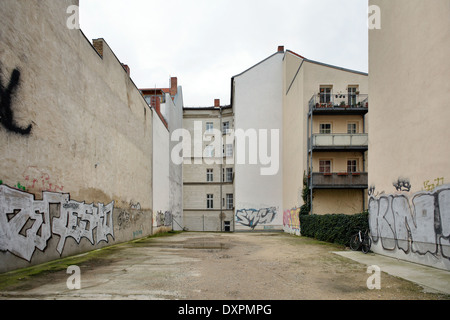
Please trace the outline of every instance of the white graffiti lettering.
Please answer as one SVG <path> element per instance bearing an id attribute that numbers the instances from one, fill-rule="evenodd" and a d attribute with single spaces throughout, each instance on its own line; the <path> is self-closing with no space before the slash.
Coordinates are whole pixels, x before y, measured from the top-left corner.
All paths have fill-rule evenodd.
<path id="1" fill-rule="evenodd" d="M 72 237 L 78 243 L 84 238 L 88 239 L 93 245 L 103 241 L 108 242 L 108 234 L 114 238 L 113 217 L 114 201 L 107 205 L 99 204 L 97 208 L 92 204 L 88 205 L 83 202 L 70 201 L 69 194 L 43 192 L 43 200 L 35 200 L 33 195 L 4 185 L 0 185 L 0 251 L 7 251 L 30 262 L 36 248 L 42 251 L 47 247 L 47 242 L 53 234 L 59 235 L 60 239 L 57 248 L 58 254 L 62 254 L 67 237 Z M 50 209 L 52 205 L 58 208 L 51 225 L 50 216 Z M 59 211 L 59 217 L 55 216 Z M 94 240 L 94 229 L 96 231 Z"/>

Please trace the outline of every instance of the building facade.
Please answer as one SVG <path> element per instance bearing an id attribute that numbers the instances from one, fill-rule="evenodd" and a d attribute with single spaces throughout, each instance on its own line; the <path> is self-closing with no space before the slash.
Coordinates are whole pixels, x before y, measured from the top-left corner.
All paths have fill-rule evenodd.
<path id="1" fill-rule="evenodd" d="M 448 104 L 450 97 L 450 65 L 447 54 L 450 50 L 450 2 L 446 0 L 427 2 L 417 0 L 407 1 L 370 0 L 371 20 L 374 26 L 369 32 L 369 56 L 371 105 L 369 115 L 369 196 L 370 227 L 373 243 L 372 248 L 374 252 L 450 270 L 450 189 L 449 170 L 450 148 L 448 143 L 450 111 Z"/>
<path id="2" fill-rule="evenodd" d="M 189 135 L 184 137 L 183 162 L 183 194 L 184 228 L 190 231 L 235 231 L 234 216 L 235 201 L 234 182 L 235 173 L 234 160 L 234 146 L 233 139 L 234 117 L 233 110 L 230 105 L 220 106 L 220 100 L 216 99 L 213 107 L 199 108 L 183 108 L 183 127 Z"/>

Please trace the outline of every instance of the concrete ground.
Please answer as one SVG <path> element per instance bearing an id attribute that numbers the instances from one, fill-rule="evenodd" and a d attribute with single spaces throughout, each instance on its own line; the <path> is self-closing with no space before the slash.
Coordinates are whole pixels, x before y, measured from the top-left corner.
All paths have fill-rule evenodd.
<path id="1" fill-rule="evenodd" d="M 0 274 L 0 300 L 17 300 L 21 299 L 52 300 L 205 300 L 450 300 L 449 291 L 450 272 L 442 271 L 373 254 L 365 255 L 359 252 L 352 252 L 342 247 L 303 237 L 294 236 L 283 233 L 206 233 L 184 232 L 170 236 L 152 237 L 99 250 L 75 257 L 60 260 L 25 270 Z M 367 272 L 367 265 L 378 265 L 381 269 L 381 289 L 368 289 L 367 282 L 370 276 Z M 80 289 L 70 287 L 76 282 L 67 266 L 77 266 L 79 270 Z"/>
<path id="2" fill-rule="evenodd" d="M 389 274 L 412 282 L 417 284 L 423 288 L 425 292 L 440 293 L 450 295 L 450 272 L 444 270 L 405 261 L 373 253 L 363 254 L 362 252 L 348 251 L 339 251 L 333 253 L 348 258 L 368 266 L 375 265 L 380 267 L 381 271 Z"/>

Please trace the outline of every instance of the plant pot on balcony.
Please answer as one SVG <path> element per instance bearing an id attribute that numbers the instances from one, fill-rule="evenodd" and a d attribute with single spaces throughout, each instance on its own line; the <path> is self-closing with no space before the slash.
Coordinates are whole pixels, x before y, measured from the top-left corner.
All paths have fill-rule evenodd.
<path id="1" fill-rule="evenodd" d="M 352 175 L 355 176 L 360 176 L 360 173 L 358 172 L 353 172 Z"/>
<path id="2" fill-rule="evenodd" d="M 346 176 L 349 174 L 346 172 L 340 172 L 339 171 L 338 176 Z"/>
<path id="3" fill-rule="evenodd" d="M 322 174 L 325 176 L 332 176 L 332 173 L 328 173 L 326 172 Z"/>

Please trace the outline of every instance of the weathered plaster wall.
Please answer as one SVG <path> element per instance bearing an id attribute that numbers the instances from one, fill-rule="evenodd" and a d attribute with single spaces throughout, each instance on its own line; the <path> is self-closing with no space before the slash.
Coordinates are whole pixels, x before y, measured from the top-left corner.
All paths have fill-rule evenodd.
<path id="1" fill-rule="evenodd" d="M 96 42 L 103 49 L 100 55 L 79 30 L 67 28 L 67 20 L 72 16 L 66 12 L 69 6 L 78 5 L 78 1 L 31 0 L 27 1 L 3 0 L 0 4 L 0 77 L 1 81 L 0 170 L 1 189 L 0 198 L 0 272 L 13 268 L 22 267 L 151 234 L 152 228 L 152 112 L 110 48 L 103 39 Z"/>
<path id="2" fill-rule="evenodd" d="M 450 135 L 448 102 L 450 98 L 450 66 L 447 53 L 450 49 L 450 2 L 446 0 L 427 2 L 416 0 L 371 0 L 369 4 L 375 9 L 374 18 L 381 28 L 369 30 L 370 107 L 369 116 L 369 182 L 371 230 L 379 240 L 373 248 L 377 252 L 449 269 L 448 251 L 450 204 L 448 200 L 450 153 L 448 139 Z"/>

